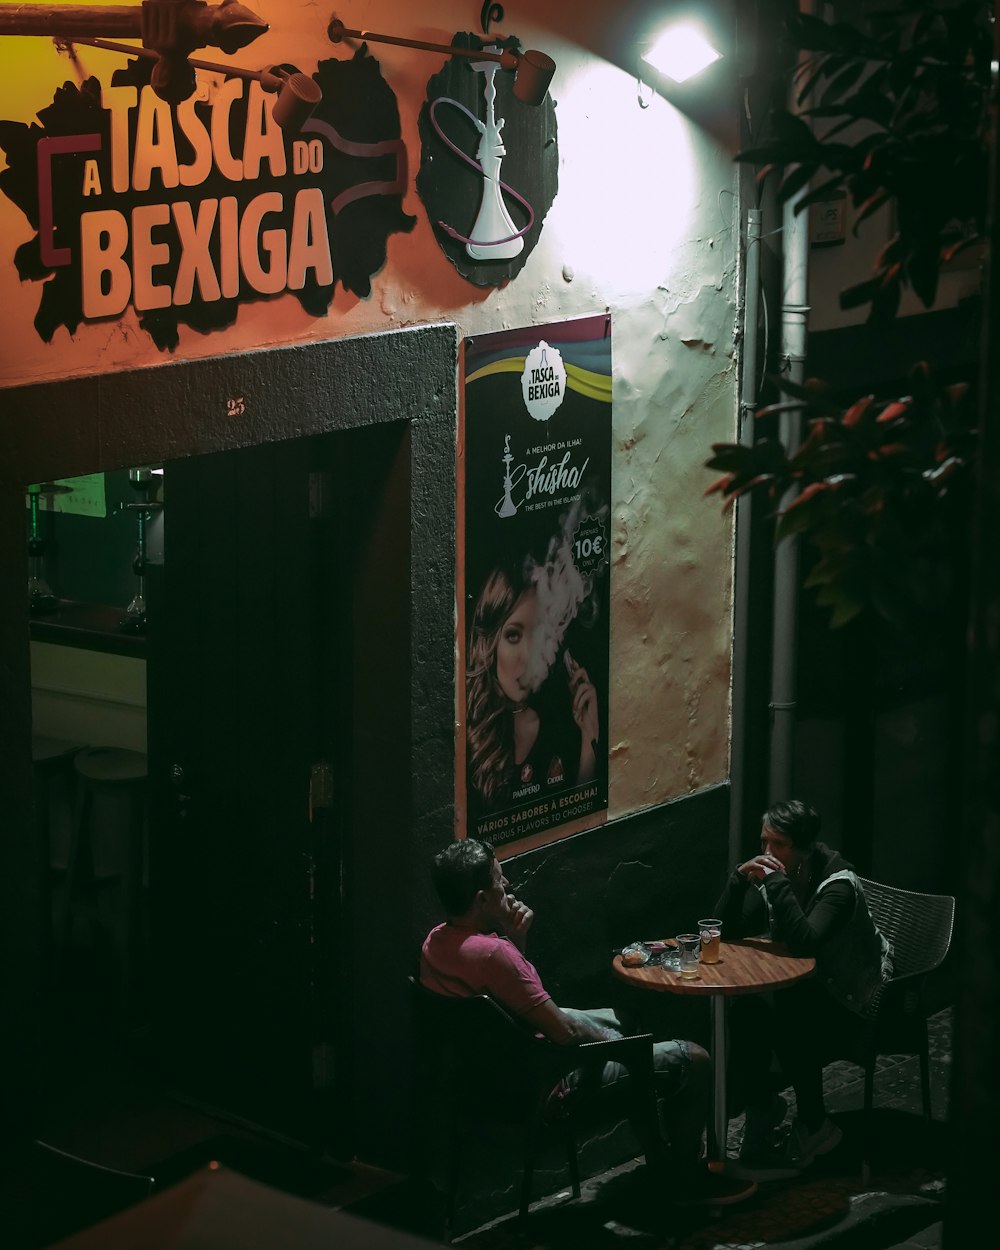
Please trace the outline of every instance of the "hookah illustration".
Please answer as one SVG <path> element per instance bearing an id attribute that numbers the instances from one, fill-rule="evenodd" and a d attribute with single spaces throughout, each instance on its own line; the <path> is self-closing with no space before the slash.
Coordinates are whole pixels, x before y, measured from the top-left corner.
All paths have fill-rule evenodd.
<path id="1" fill-rule="evenodd" d="M 524 244 L 504 203 L 500 182 L 501 159 L 507 154 L 501 136 L 504 119 L 496 119 L 495 104 L 497 94 L 495 79 L 498 67 L 494 61 L 472 62 L 471 68 L 485 75 L 484 95 L 486 103 L 486 123 L 476 120 L 481 137 L 477 155 L 484 178 L 483 193 L 480 208 L 466 250 L 472 259 L 508 259 L 522 252 Z"/>
<path id="2" fill-rule="evenodd" d="M 523 237 L 534 224 L 535 214 L 529 202 L 500 178 L 501 159 L 507 154 L 501 136 L 504 119 L 495 119 L 496 67 L 514 72 L 512 92 L 517 100 L 536 108 L 543 103 L 556 68 L 555 60 L 537 49 L 514 51 L 513 47 L 494 44 L 477 48 L 449 45 L 364 29 L 348 28 L 335 16 L 328 25 L 327 36 L 336 45 L 347 39 L 377 42 L 464 58 L 485 75 L 486 119 L 484 123 L 463 104 L 448 97 L 439 97 L 430 105 L 430 121 L 440 139 L 452 152 L 484 177 L 482 204 L 470 237 L 439 220 L 438 225 L 451 237 L 465 244 L 470 257 L 477 260 L 507 260 L 523 251 Z M 446 136 L 437 120 L 436 109 L 438 104 L 449 103 L 467 115 L 481 135 L 477 159 L 471 158 Z M 520 230 L 516 229 L 505 204 L 504 193 L 519 202 L 529 220 Z M 484 3 L 481 24 L 485 33 L 493 20 L 502 20 L 503 6 Z"/>
<path id="3" fill-rule="evenodd" d="M 510 469 L 513 457 L 510 451 L 510 436 L 505 434 L 505 449 L 502 459 L 505 468 L 504 479 L 504 496 L 496 510 L 499 517 L 504 518 L 516 515 L 518 509 L 511 498 L 511 491 L 514 484 Z"/>
<path id="4" fill-rule="evenodd" d="M 479 210 L 470 236 L 465 236 L 442 220 L 437 223 L 449 236 L 465 244 L 467 254 L 474 260 L 508 260 L 518 255 L 524 248 L 524 237 L 535 221 L 535 212 L 527 200 L 500 178 L 502 158 L 507 154 L 502 137 L 505 118 L 496 118 L 495 105 L 497 92 L 495 78 L 499 67 L 496 61 L 484 60 L 471 62 L 471 68 L 485 75 L 486 121 L 482 121 L 460 102 L 450 97 L 437 97 L 430 106 L 430 119 L 438 135 L 448 148 L 483 176 L 483 188 Z M 437 107 L 442 104 L 451 105 L 463 112 L 475 125 L 480 135 L 476 160 L 464 152 L 444 133 L 436 115 Z M 515 225 L 504 201 L 504 192 L 519 203 L 527 213 L 527 223 L 519 230 Z M 482 50 L 494 54 L 500 51 L 493 46 Z"/>

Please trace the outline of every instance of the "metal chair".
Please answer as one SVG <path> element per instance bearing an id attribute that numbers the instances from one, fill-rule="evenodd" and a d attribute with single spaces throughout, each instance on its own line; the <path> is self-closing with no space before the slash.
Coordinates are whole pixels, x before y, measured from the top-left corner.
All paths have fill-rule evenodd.
<path id="1" fill-rule="evenodd" d="M 421 1054 L 429 1114 L 446 1117 L 449 1159 L 445 1234 L 450 1242 L 458 1187 L 461 1140 L 465 1131 L 479 1129 L 485 1121 L 512 1124 L 520 1129 L 523 1146 L 519 1217 L 523 1222 L 529 1210 L 537 1144 L 544 1131 L 553 1130 L 563 1137 L 574 1198 L 581 1196 L 575 1134 L 588 1123 L 612 1122 L 627 1111 L 653 1173 L 663 1161 L 653 1075 L 652 1034 L 641 1034 L 618 1040 L 565 1047 L 535 1035 L 489 996 L 450 998 L 431 992 L 410 976 Z M 562 1098 L 553 1095 L 563 1078 L 579 1068 L 595 1072 L 594 1092 Z M 598 1089 L 599 1074 L 607 1062 L 618 1062 L 628 1069 L 630 1080 L 614 1088 Z"/>
<path id="2" fill-rule="evenodd" d="M 864 1021 L 854 1053 L 844 1056 L 864 1067 L 864 1148 L 863 1171 L 866 1181 L 870 1173 L 868 1151 L 871 1135 L 875 1069 L 877 1057 L 884 1054 L 914 1054 L 919 1057 L 923 1113 L 927 1124 L 931 1119 L 931 1100 L 927 1021 L 928 1011 L 923 993 L 927 976 L 941 965 L 949 951 L 956 903 L 952 896 L 912 892 L 859 877 L 872 917 L 894 948 L 894 971 L 891 979 L 876 992 L 873 1014 Z"/>
<path id="3" fill-rule="evenodd" d="M 875 1010 L 867 1040 L 870 1060 L 866 1065 L 865 1084 L 865 1116 L 870 1113 L 873 1095 L 874 1063 L 879 1054 L 917 1054 L 920 1061 L 922 1102 L 925 1121 L 931 1120 L 931 1104 L 926 1003 L 923 995 L 926 977 L 942 964 L 949 950 L 954 922 L 955 900 L 952 896 L 915 893 L 861 878 L 861 884 L 872 915 L 879 928 L 894 946 L 894 967 L 892 979 L 877 992 Z"/>

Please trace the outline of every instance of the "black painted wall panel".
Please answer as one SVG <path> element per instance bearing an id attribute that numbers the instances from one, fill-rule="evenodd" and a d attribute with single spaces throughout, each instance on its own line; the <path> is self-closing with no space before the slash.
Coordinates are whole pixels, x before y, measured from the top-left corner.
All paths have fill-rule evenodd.
<path id="1" fill-rule="evenodd" d="M 381 803 L 371 825 L 357 812 L 354 821 L 404 888 L 380 891 L 372 879 L 356 915 L 356 943 L 390 934 L 398 950 L 398 975 L 379 944 L 379 992 L 361 993 L 352 1006 L 356 1086 L 380 1091 L 357 1106 L 369 1116 L 362 1135 L 371 1161 L 415 1167 L 424 1138 L 414 1133 L 407 1057 L 411 1051 L 405 975 L 415 964 L 420 939 L 440 915 L 429 882 L 428 861 L 454 834 L 455 609 L 457 337 L 454 327 L 442 326 L 378 336 L 245 354 L 7 391 L 3 396 L 0 419 L 7 454 L 0 468 L 0 689 L 0 774 L 6 824 L 0 846 L 0 994 L 14 1026 L 2 1032 L 0 1062 L 22 1074 L 3 1120 L 13 1135 L 29 1130 L 37 1098 L 30 1058 L 42 1018 L 38 982 L 40 927 L 30 813 L 29 686 L 25 577 L 23 486 L 27 480 L 102 470 L 385 422 L 409 424 L 409 561 L 410 649 L 402 669 L 408 674 L 409 802 Z M 611 948 L 633 938 L 661 936 L 684 928 L 713 900 L 726 870 L 728 786 L 717 786 L 510 860 L 508 873 L 538 916 L 529 951 L 559 1002 L 599 1006 L 615 995 L 610 970 Z M 489 1211 L 491 1184 L 502 1210 L 503 1168 L 477 1197 L 479 1214 Z M 603 1158 L 632 1148 L 627 1136 L 604 1150 Z M 384 1026 L 383 1043 L 367 1048 L 363 1041 Z M 701 1027 L 694 1019 L 681 1022 L 689 1034 Z"/>
<path id="2" fill-rule="evenodd" d="M 0 433 L 6 453 L 0 466 L 0 704 L 0 787 L 4 824 L 0 847 L 0 996 L 8 1023 L 0 1032 L 0 1063 L 20 1079 L 3 1087 L 2 1146 L 11 1146 L 32 1132 L 43 1092 L 39 1042 L 46 1006 L 41 977 L 43 920 L 40 870 L 32 818 L 24 486 L 29 481 L 110 469 L 390 422 L 411 424 L 419 458 L 412 460 L 409 477 L 410 562 L 402 601 L 410 600 L 411 645 L 402 662 L 410 707 L 421 724 L 419 735 L 402 726 L 403 736 L 433 746 L 433 768 L 421 767 L 420 792 L 410 814 L 381 812 L 369 823 L 357 812 L 355 827 L 407 861 L 423 862 L 454 828 L 454 616 L 455 453 L 457 421 L 457 335 L 453 326 L 438 327 L 162 366 L 132 372 L 7 390 L 0 399 Z M 427 910 L 406 891 L 372 898 L 366 911 L 369 935 L 382 929 L 402 941 L 431 922 Z M 354 1080 L 359 1088 L 382 1086 L 393 1109 L 406 1106 L 407 1082 L 401 1068 L 387 1075 L 363 1046 Z M 400 1156 L 399 1114 L 388 1125 L 375 1118 L 372 1152 Z M 406 1020 L 406 987 L 402 972 L 385 986 L 382 1002 L 389 1019 Z M 360 1006 L 351 1027 L 365 1036 L 373 1025 Z"/>

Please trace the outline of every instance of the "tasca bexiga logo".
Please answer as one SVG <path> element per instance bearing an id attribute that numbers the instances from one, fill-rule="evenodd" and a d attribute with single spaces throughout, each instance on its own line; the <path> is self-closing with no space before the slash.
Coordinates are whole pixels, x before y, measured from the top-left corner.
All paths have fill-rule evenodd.
<path id="1" fill-rule="evenodd" d="M 61 325 L 74 333 L 79 323 L 119 317 L 131 306 L 159 348 L 175 348 L 181 323 L 205 332 L 233 323 L 240 302 L 292 293 L 310 315 L 321 316 L 329 309 L 336 282 L 360 297 L 370 294 L 372 275 L 384 265 L 389 234 L 412 229 L 416 219 L 401 210 L 408 172 L 396 101 L 375 60 L 360 52 L 352 61 L 322 61 L 315 76 L 324 98 L 298 135 L 284 134 L 270 114 L 273 101 L 256 81 L 229 76 L 174 106 L 160 99 L 149 84 L 149 61 L 133 61 L 104 87 L 96 77 L 60 87 L 33 125 L 0 120 L 0 141 L 9 165 L 0 175 L 0 188 L 25 214 L 37 234 L 17 249 L 14 260 L 21 280 L 44 282 L 34 327 L 47 342 Z"/>
<path id="2" fill-rule="evenodd" d="M 561 405 L 565 396 L 567 376 L 561 354 L 558 349 L 541 340 L 526 356 L 524 369 L 521 376 L 522 397 L 529 415 L 537 421 L 547 421 Z"/>

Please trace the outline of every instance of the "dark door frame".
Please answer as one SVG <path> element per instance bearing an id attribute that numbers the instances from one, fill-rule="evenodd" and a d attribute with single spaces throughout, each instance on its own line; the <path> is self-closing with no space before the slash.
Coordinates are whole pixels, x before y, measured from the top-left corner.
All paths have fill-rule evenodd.
<path id="1" fill-rule="evenodd" d="M 455 740 L 456 470 L 459 335 L 455 326 L 445 325 L 238 354 L 13 388 L 0 393 L 0 771 L 3 819 L 0 853 L 0 992 L 6 1022 L 0 1029 L 0 1064 L 12 1078 L 4 1084 L 0 1121 L 11 1128 L 9 1139 L 0 1138 L 0 1155 L 31 1130 L 38 1090 L 36 1065 L 44 1022 L 43 962 L 44 908 L 34 828 L 30 738 L 31 708 L 24 489 L 29 482 L 146 464 L 393 421 L 409 423 L 411 460 L 410 491 L 410 745 L 408 856 L 415 867 L 406 916 L 393 916 L 392 931 L 407 935 L 413 948 L 436 912 L 421 867 L 451 835 L 454 825 Z M 365 1048 L 373 1073 L 396 1117 L 406 1100 L 406 1074 L 398 1056 L 406 1053 L 405 955 L 397 985 L 380 976 L 377 987 L 359 975 L 354 1006 L 370 1037 L 384 1032 L 372 1022 L 385 1019 L 384 1041 Z M 375 940 L 381 939 L 378 900 L 372 900 L 369 920 Z M 385 853 L 375 830 L 368 830 L 374 855 Z"/>

